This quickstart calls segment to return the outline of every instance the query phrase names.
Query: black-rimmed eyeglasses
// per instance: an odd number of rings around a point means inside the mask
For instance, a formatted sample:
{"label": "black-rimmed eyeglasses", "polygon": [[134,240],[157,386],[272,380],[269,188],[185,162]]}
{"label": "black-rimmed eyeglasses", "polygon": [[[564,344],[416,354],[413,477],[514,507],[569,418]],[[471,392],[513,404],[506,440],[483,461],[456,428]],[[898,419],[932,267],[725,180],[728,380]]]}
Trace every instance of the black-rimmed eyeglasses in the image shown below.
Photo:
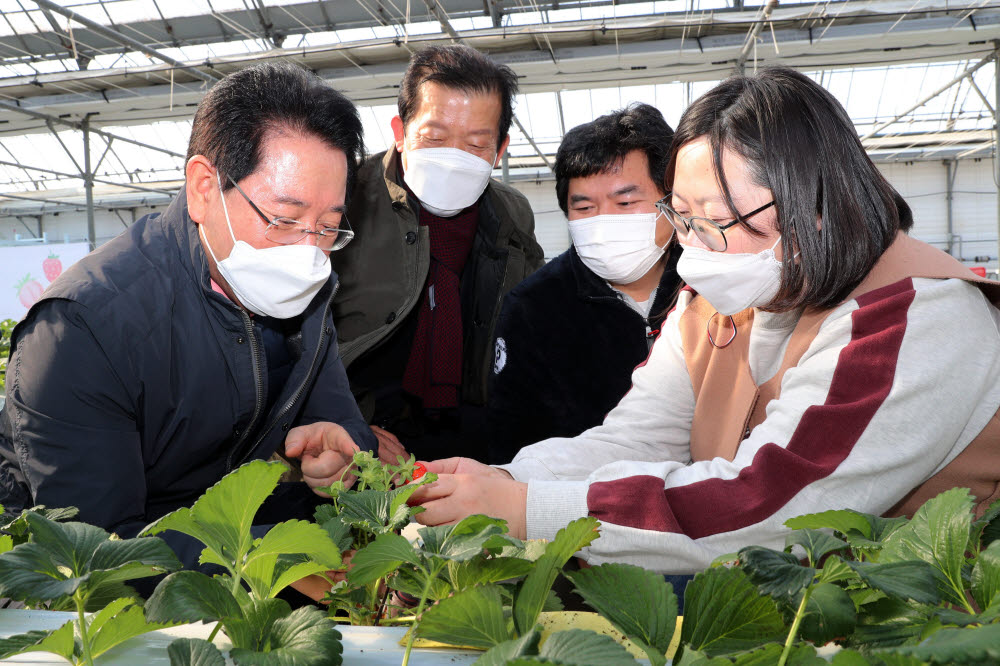
{"label": "black-rimmed eyeglasses", "polygon": [[748,213],[740,215],[729,223],[721,224],[713,220],[701,217],[685,217],[676,212],[669,203],[672,195],[670,193],[655,203],[656,208],[665,216],[675,229],[679,237],[693,230],[697,238],[711,250],[721,252],[725,251],[728,246],[724,231],[748,219],[774,205],[775,201],[773,200]]}
{"label": "black-rimmed eyeglasses", "polygon": [[227,176],[228,180],[267,225],[264,236],[268,240],[275,243],[286,245],[295,244],[309,235],[315,235],[317,247],[324,251],[335,251],[341,249],[348,244],[355,235],[347,219],[346,213],[342,213],[339,223],[333,227],[321,227],[314,231],[305,224],[291,218],[283,217],[270,218],[259,208],[239,186],[232,177]]}

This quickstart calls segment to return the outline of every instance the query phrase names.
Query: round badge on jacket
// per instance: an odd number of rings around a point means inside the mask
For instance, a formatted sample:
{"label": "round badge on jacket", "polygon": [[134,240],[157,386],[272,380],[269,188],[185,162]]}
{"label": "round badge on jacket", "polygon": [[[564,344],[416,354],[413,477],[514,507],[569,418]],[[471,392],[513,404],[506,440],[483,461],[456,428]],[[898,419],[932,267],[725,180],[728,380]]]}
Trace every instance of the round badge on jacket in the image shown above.
{"label": "round badge on jacket", "polygon": [[499,374],[505,366],[507,361],[507,353],[506,344],[504,338],[498,337],[496,341],[495,349],[494,372],[495,374]]}

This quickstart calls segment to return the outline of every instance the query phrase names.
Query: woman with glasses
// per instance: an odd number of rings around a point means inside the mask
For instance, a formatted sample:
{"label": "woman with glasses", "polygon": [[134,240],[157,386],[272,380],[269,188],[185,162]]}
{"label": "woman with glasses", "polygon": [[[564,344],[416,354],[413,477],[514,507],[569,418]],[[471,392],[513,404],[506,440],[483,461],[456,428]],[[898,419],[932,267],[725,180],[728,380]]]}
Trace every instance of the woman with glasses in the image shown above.
{"label": "woman with glasses", "polygon": [[911,514],[924,500],[954,485],[971,488],[981,510],[996,496],[1000,477],[1000,381],[1000,312],[989,301],[1000,297],[996,283],[981,283],[955,259],[906,235],[912,224],[909,208],[868,158],[845,111],[828,92],[803,75],[785,68],[727,80],[693,103],[678,125],[665,178],[669,196],[658,205],[673,225],[684,249],[677,271],[688,284],[645,363],[633,373],[633,388],[601,424],[572,439],[550,439],[524,448],[509,466],[488,468],[453,459],[429,466],[442,477],[417,497],[427,509],[418,519],[433,524],[480,512],[507,518],[522,537],[550,538],[568,521],[589,514],[602,520],[601,535],[582,555],[590,562],[625,561],[666,573],[694,573],[717,557],[753,543],[782,548],[789,517],[844,507],[875,514]]}

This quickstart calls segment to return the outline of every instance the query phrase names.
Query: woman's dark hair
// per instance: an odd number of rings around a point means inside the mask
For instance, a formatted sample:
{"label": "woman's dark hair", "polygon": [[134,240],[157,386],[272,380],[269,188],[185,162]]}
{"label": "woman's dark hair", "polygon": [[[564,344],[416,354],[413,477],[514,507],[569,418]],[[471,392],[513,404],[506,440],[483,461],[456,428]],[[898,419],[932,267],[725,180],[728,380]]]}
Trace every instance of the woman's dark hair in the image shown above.
{"label": "woman's dark hair", "polygon": [[517,76],[508,66],[497,63],[479,51],[465,45],[447,45],[424,48],[413,55],[401,81],[398,99],[398,112],[405,128],[417,110],[419,88],[423,83],[432,81],[450,88],[470,93],[488,93],[498,95],[502,107],[498,125],[497,148],[506,140],[513,118],[513,99],[518,90]]}
{"label": "woman's dark hair", "polygon": [[350,194],[359,163],[364,159],[363,131],[360,117],[353,103],[314,74],[290,63],[262,63],[245,68],[227,76],[212,87],[200,103],[194,118],[187,156],[205,155],[221,173],[224,191],[231,188],[227,176],[238,182],[254,172],[261,161],[263,143],[271,131],[290,131],[311,135],[344,152],[347,159],[347,192]]}
{"label": "woman's dark hair", "polygon": [[647,104],[633,103],[628,107],[597,118],[591,122],[575,127],[566,133],[557,152],[554,170],[556,179],[556,193],[559,204],[564,213],[568,214],[568,189],[570,180],[607,172],[619,166],[628,154],[638,149],[646,155],[650,176],[654,184],[660,187],[663,179],[673,132],[658,109]]}
{"label": "woman's dark hair", "polygon": [[[665,177],[667,192],[672,190],[678,150],[690,141],[706,136],[711,147],[716,173],[731,214],[739,218],[722,167],[722,152],[729,149],[745,159],[754,184],[771,190],[775,204],[784,260],[779,291],[765,309],[782,312],[802,306],[830,307],[840,303],[859,285],[898,234],[913,226],[909,206],[871,162],[847,113],[833,95],[806,76],[785,67],[766,68],[751,76],[737,76],[727,79],[694,102],[683,115],[676,130]],[[752,233],[759,234],[748,221],[742,222]]]}

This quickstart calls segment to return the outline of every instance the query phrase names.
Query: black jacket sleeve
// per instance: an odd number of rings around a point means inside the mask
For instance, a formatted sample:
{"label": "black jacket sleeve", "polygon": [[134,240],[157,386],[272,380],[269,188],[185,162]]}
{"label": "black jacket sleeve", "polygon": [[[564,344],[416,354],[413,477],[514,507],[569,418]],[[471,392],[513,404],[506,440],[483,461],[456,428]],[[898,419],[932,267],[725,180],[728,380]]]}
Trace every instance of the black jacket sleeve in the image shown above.
{"label": "black jacket sleeve", "polygon": [[[105,352],[109,344],[120,344],[124,341],[99,340],[98,327],[90,325],[94,316],[78,303],[62,300],[46,300],[36,306],[16,331],[13,351],[8,365],[6,410],[7,434],[32,503],[55,507],[77,507],[80,511],[78,520],[99,526],[127,538],[136,536],[146,525],[145,512],[147,491],[144,461],[134,401],[142,392],[130,377],[127,358],[112,359]],[[196,566],[201,548],[194,540],[172,531],[162,535],[187,568]]]}
{"label": "black jacket sleeve", "polygon": [[496,330],[494,363],[492,371],[487,414],[490,435],[489,460],[491,464],[509,463],[521,448],[545,438],[552,432],[552,413],[545,401],[551,390],[551,377],[547,369],[544,350],[539,345],[529,307],[515,290],[506,296]]}

